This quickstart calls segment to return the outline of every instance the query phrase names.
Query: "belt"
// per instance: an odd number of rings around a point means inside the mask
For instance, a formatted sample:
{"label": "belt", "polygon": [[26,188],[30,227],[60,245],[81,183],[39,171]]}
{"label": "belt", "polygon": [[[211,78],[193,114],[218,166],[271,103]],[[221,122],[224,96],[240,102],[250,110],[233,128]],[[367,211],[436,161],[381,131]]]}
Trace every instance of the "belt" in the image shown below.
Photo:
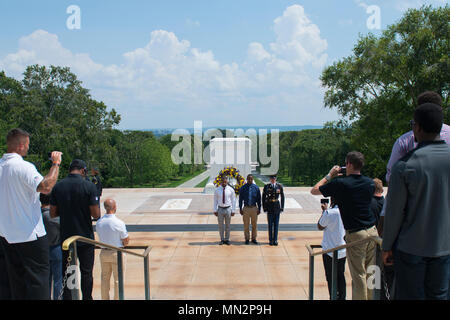
{"label": "belt", "polygon": [[348,230],[346,231],[350,234],[360,231],[365,230],[367,230],[375,226],[373,225],[372,225],[368,227],[364,227]]}
{"label": "belt", "polygon": [[272,202],[276,202],[279,200],[277,199],[271,199],[268,201]]}
{"label": "belt", "polygon": [[256,207],[256,205],[244,205],[244,207]]}
{"label": "belt", "polygon": [[231,206],[222,207],[224,206],[219,206],[219,208],[221,208],[225,209],[230,207]]}

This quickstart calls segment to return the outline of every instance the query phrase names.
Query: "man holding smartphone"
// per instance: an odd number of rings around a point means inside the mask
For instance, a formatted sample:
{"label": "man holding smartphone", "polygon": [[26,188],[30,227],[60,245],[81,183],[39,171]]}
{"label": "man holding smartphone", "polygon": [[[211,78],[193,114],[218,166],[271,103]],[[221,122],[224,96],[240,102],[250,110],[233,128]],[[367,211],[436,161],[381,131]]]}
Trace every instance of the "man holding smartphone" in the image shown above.
{"label": "man holding smartphone", "polygon": [[[346,157],[346,176],[341,178],[335,179],[340,173],[341,169],[339,166],[335,166],[330,170],[329,174],[318,182],[311,190],[311,194],[316,195],[322,195],[326,197],[334,197],[339,208],[342,220],[345,230],[345,240],[347,244],[355,242],[372,237],[379,236],[375,227],[376,219],[370,210],[370,206],[375,189],[375,185],[372,179],[365,176],[361,175],[361,170],[364,164],[364,157],[362,153],[354,151],[348,153]],[[352,300],[370,300],[372,296],[373,290],[368,289],[367,282],[369,275],[367,272],[367,266],[375,265],[375,256],[376,244],[372,241],[369,241],[347,248],[347,258],[352,279]]]}
{"label": "man holding smartphone", "polygon": [[28,154],[30,142],[30,135],[25,131],[17,128],[10,131],[6,136],[7,151],[0,160],[0,203],[2,207],[2,213],[0,217],[0,244],[3,250],[11,294],[11,298],[15,300],[38,300],[49,299],[49,254],[48,241],[42,217],[39,199],[39,193],[49,193],[57,181],[62,153],[57,151],[51,153],[52,166],[48,174],[44,177],[39,173],[33,164],[22,159]]}

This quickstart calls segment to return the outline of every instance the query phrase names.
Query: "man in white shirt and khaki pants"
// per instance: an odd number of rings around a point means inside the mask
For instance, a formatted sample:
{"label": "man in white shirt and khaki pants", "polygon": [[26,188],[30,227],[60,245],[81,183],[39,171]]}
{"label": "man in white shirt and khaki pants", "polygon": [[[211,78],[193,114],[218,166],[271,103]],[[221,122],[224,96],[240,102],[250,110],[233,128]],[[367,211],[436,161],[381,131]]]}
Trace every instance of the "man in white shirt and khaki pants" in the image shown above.
{"label": "man in white shirt and khaki pants", "polygon": [[220,245],[224,244],[229,245],[231,217],[235,215],[236,203],[236,197],[234,189],[228,185],[228,177],[223,177],[221,182],[221,186],[216,189],[214,196],[214,215],[218,218],[219,232],[221,239]]}
{"label": "man in white shirt and khaki pants", "polygon": [[[123,247],[128,245],[129,241],[129,237],[127,232],[125,223],[115,216],[116,210],[116,202],[112,199],[106,199],[104,202],[104,206],[107,213],[100,219],[96,222],[96,231],[99,237],[100,242],[117,247]],[[117,251],[110,249],[102,249],[100,254],[101,268],[101,294],[102,300],[109,300],[110,282],[111,274],[113,274],[114,282],[114,300],[118,300],[119,296],[118,283]],[[123,266],[122,265],[123,275],[125,272],[126,256],[123,252],[122,256]]]}

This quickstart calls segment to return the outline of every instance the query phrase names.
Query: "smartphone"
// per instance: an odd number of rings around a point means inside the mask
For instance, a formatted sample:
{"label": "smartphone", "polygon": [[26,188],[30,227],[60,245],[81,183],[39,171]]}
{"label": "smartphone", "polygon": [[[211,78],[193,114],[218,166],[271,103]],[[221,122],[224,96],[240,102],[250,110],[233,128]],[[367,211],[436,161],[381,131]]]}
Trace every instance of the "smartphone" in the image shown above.
{"label": "smartphone", "polygon": [[329,199],[327,198],[322,198],[321,200],[321,204],[328,204],[329,203]]}

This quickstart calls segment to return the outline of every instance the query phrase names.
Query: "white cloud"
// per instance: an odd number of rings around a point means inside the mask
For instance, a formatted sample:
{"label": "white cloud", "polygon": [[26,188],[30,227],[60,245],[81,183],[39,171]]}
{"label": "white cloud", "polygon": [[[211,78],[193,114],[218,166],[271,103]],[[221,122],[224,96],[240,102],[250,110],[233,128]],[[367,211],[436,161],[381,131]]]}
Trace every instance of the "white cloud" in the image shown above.
{"label": "white cloud", "polygon": [[192,47],[189,41],[178,38],[174,33],[163,30],[152,31],[148,43],[144,46],[123,54],[122,64],[104,65],[95,61],[86,53],[73,53],[62,45],[57,36],[41,29],[20,39],[18,51],[0,59],[0,68],[5,69],[8,75],[18,78],[27,66],[33,64],[69,66],[91,91],[95,99],[103,100],[122,114],[122,126],[129,128],[172,127],[197,119],[216,124],[253,123],[264,124],[316,124],[335,119],[336,112],[321,109],[323,92],[317,79],[327,60],[327,41],[321,37],[319,28],[307,16],[302,6],[294,5],[287,8],[282,15],[274,20],[275,39],[266,49],[261,43],[253,42],[248,45],[246,59],[239,63],[222,64],[215,57],[212,51],[204,51]]}

